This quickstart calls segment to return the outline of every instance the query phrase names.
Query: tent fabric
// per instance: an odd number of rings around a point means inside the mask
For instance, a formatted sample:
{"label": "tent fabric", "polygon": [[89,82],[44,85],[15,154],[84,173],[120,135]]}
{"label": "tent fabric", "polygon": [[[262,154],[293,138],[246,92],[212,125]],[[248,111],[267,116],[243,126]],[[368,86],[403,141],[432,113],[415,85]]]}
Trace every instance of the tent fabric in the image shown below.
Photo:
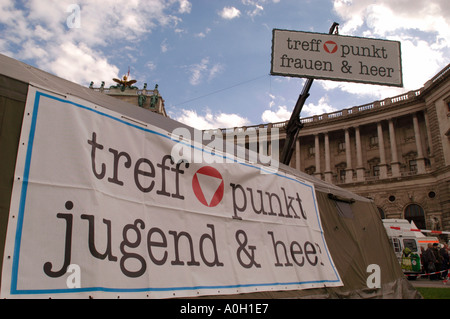
{"label": "tent fabric", "polygon": [[[371,201],[355,201],[352,205],[353,217],[349,218],[341,215],[338,210],[335,201],[329,198],[328,193],[316,191],[319,210],[325,237],[331,255],[344,284],[342,287],[324,288],[291,291],[265,292],[246,294],[244,298],[290,298],[333,299],[337,298],[366,299],[370,298],[377,299],[408,299],[423,298],[405,277],[402,272],[389,241],[376,207]],[[381,272],[381,288],[367,288],[367,281],[368,276],[367,267],[372,264],[379,265]],[[221,296],[221,298],[240,298],[237,296]]]}
{"label": "tent fabric", "polygon": [[[345,217],[339,214],[335,201],[330,199],[326,194],[318,192],[317,197],[325,238],[337,269],[345,286],[334,289],[337,295],[350,293],[348,287],[365,297],[381,297],[391,290],[389,295],[398,297],[405,293],[410,297],[416,297],[416,291],[403,275],[389,241],[376,207],[372,202],[356,201],[352,204],[347,204],[352,207],[353,217]],[[368,266],[373,264],[379,265],[381,273],[381,290],[367,288]],[[395,281],[404,282],[400,287],[390,285]],[[395,292],[397,288],[402,290]],[[410,285],[410,290],[406,289]]]}
{"label": "tent fabric", "polygon": [[21,127],[27,92],[28,85],[7,77],[0,76],[0,258],[0,270],[3,260],[4,245],[8,221],[9,210],[16,159],[19,142]]}
{"label": "tent fabric", "polygon": [[350,203],[343,202],[339,201],[336,201],[335,204],[340,216],[348,218],[353,218],[353,213],[352,208]]}
{"label": "tent fabric", "polygon": [[[331,255],[344,285],[339,287],[270,292],[261,292],[237,295],[211,296],[209,298],[422,298],[403,274],[388,239],[376,207],[372,201],[331,184],[325,182],[286,166],[280,165],[281,170],[313,183],[315,188],[324,235]],[[0,260],[3,260],[3,252],[17,150],[20,144],[20,133],[28,86],[37,85],[61,94],[72,95],[147,123],[164,129],[169,132],[178,127],[185,127],[193,131],[193,129],[175,121],[97,92],[60,78],[0,54],[0,237]],[[381,272],[381,288],[367,288],[368,275],[367,267],[372,264],[379,265]],[[343,205],[337,198],[350,199]]]}

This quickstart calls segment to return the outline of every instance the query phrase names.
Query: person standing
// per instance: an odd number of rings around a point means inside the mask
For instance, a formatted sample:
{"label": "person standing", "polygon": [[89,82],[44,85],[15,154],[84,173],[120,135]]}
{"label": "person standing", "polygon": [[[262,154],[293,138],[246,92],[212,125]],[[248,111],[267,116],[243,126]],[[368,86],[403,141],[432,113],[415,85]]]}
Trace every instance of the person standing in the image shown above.
{"label": "person standing", "polygon": [[423,246],[420,246],[421,254],[420,256],[423,270],[423,273],[426,274],[422,277],[428,277],[428,260],[427,255]]}
{"label": "person standing", "polygon": [[442,267],[441,265],[442,271],[443,271],[442,276],[444,279],[447,278],[448,273],[448,269],[450,268],[449,256],[448,251],[448,245],[446,244],[444,244],[442,248],[439,251],[442,258]]}
{"label": "person standing", "polygon": [[435,278],[435,274],[433,274],[436,270],[435,266],[436,262],[436,258],[434,253],[433,252],[433,246],[430,242],[427,246],[427,251],[426,249],[424,253],[425,259],[427,263],[426,270],[427,268],[427,273],[430,274],[429,277],[430,280],[434,280]]}
{"label": "person standing", "polygon": [[434,260],[435,266],[435,272],[439,272],[438,273],[434,275],[434,279],[437,280],[439,280],[441,276],[441,274],[439,273],[442,269],[442,263],[443,259],[441,255],[440,256],[439,245],[438,243],[434,243],[433,246],[432,251],[435,257],[435,262]]}

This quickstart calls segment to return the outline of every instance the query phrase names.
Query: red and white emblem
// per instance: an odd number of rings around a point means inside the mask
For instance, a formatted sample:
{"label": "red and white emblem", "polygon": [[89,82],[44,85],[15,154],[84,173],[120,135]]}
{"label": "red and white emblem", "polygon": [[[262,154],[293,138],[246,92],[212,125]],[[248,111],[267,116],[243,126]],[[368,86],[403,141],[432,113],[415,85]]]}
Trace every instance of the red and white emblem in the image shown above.
{"label": "red and white emblem", "polygon": [[206,166],[199,169],[194,175],[192,182],[192,186],[194,193],[199,201],[204,205],[208,207],[214,207],[218,205],[221,201],[223,197],[224,193],[224,182],[222,177],[219,171],[211,166]]}
{"label": "red and white emblem", "polygon": [[338,48],[338,46],[335,42],[330,40],[331,41],[326,41],[324,44],[324,48],[326,52],[332,54],[336,52]]}

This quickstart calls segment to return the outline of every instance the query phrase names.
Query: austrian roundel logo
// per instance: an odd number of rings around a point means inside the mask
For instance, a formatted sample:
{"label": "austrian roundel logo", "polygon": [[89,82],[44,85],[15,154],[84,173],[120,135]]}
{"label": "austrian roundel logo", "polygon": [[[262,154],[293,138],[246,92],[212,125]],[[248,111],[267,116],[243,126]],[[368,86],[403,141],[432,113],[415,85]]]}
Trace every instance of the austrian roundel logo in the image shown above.
{"label": "austrian roundel logo", "polygon": [[222,177],[219,171],[211,166],[206,166],[199,169],[194,175],[192,182],[192,186],[194,193],[199,201],[204,205],[208,207],[214,207],[218,205],[221,201],[223,197],[224,193],[224,182]]}
{"label": "austrian roundel logo", "polygon": [[329,40],[324,43],[324,48],[326,52],[332,54],[336,52],[338,48],[338,45],[333,41]]}

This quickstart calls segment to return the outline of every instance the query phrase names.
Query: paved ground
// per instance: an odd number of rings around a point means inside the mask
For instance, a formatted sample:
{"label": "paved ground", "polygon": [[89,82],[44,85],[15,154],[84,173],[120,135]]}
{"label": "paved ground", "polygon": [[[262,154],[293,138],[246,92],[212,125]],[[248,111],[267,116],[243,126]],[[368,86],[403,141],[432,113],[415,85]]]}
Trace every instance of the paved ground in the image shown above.
{"label": "paved ground", "polygon": [[427,278],[419,278],[415,280],[410,280],[410,283],[415,287],[424,287],[443,288],[450,288],[450,279],[447,283],[443,280],[430,280]]}

